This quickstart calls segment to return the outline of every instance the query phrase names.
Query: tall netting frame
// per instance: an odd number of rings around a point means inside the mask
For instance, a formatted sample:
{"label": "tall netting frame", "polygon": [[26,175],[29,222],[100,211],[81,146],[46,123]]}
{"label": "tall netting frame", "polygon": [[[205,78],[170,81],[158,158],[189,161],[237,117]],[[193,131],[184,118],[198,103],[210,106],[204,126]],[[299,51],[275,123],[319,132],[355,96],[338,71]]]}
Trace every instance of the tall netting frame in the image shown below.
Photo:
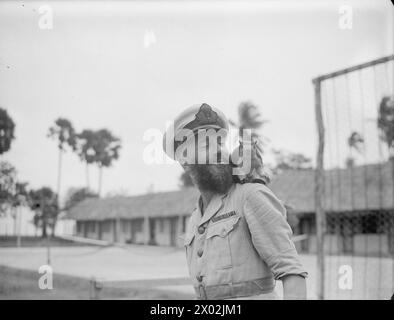
{"label": "tall netting frame", "polygon": [[315,97],[315,110],[318,138],[315,181],[315,203],[317,274],[317,299],[389,299],[394,290],[394,98],[394,55],[381,58],[317,77],[313,81]]}

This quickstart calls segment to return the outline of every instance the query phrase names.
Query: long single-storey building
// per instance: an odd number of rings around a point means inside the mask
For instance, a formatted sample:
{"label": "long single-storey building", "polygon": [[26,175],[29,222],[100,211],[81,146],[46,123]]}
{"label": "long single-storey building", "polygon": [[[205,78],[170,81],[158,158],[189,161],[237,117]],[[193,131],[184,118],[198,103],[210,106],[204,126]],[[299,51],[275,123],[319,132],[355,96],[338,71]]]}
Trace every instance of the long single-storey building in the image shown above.
{"label": "long single-storey building", "polygon": [[[326,251],[332,254],[381,255],[394,254],[394,162],[387,162],[381,165],[376,164],[329,170],[325,172],[324,196],[323,200],[326,214],[325,237],[324,242]],[[306,253],[316,253],[315,187],[315,172],[311,170],[292,170],[283,173],[275,178],[270,186],[281,200],[291,208],[290,214],[295,214],[299,222],[293,229],[294,233],[308,235],[308,239],[301,242],[299,250]]]}
{"label": "long single-storey building", "polygon": [[[325,244],[327,252],[334,254],[386,255],[394,253],[394,205],[393,164],[389,162],[382,165],[371,165],[325,171],[325,190],[324,203],[326,210],[326,225]],[[188,219],[198,199],[198,191],[194,188],[186,188],[180,191],[164,192],[128,197],[118,197],[98,199],[88,199],[75,206],[69,213],[69,217],[76,220],[77,226],[76,231],[78,236],[120,243],[128,243],[175,246],[181,246],[181,236],[185,231]],[[286,170],[275,176],[269,186],[288,208],[288,218],[295,235],[302,234],[308,237],[297,243],[298,251],[306,253],[316,253],[315,210],[315,170]]]}
{"label": "long single-storey building", "polygon": [[99,199],[93,198],[87,199],[75,206],[69,213],[69,218],[76,220],[76,231],[78,236],[103,240],[111,242],[176,246],[181,245],[180,237],[185,231],[188,217],[194,208],[198,197],[198,191],[194,188],[187,188],[180,191],[162,192],[129,197],[118,197]]}

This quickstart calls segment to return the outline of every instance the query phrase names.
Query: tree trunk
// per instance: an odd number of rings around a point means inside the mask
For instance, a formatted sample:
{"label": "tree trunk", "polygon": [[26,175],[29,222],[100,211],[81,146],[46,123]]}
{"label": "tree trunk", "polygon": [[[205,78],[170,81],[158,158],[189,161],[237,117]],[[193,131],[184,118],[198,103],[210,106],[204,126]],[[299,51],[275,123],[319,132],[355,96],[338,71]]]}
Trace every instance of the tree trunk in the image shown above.
{"label": "tree trunk", "polygon": [[58,164],[58,168],[57,185],[57,198],[58,204],[59,206],[59,201],[60,195],[61,183],[62,159],[62,151],[59,147]]}
{"label": "tree trunk", "polygon": [[89,169],[88,171],[89,167],[87,166],[89,166],[87,162],[86,161],[86,166],[85,170],[86,176],[86,185],[88,190],[90,189],[90,185],[89,174]]}
{"label": "tree trunk", "polygon": [[17,219],[16,208],[12,207],[11,210],[11,215],[13,218],[13,228],[14,236],[18,235],[17,234]]}
{"label": "tree trunk", "polygon": [[18,221],[17,238],[17,247],[21,247],[21,230],[22,220],[21,211],[21,207],[17,207],[16,210],[16,216],[17,216],[16,220]]}
{"label": "tree trunk", "polygon": [[[62,163],[62,151],[59,147],[58,169],[57,194],[57,203],[59,209],[60,207],[60,199],[61,185],[61,181]],[[52,237],[56,236],[55,235],[55,231],[56,221],[55,219],[52,228]]]}
{"label": "tree trunk", "polygon": [[102,167],[103,166],[99,165],[99,181],[98,190],[98,194],[99,198],[101,196],[102,180]]}
{"label": "tree trunk", "polygon": [[393,202],[392,206],[394,207],[394,153],[390,158],[391,163],[392,179],[392,196]]}
{"label": "tree trunk", "polygon": [[51,229],[52,229],[52,231],[51,236],[54,237],[55,237],[55,226],[56,228],[57,219],[55,219]]}
{"label": "tree trunk", "polygon": [[47,226],[46,222],[43,222],[42,229],[42,238],[46,238],[47,236]]}
{"label": "tree trunk", "polygon": [[[389,253],[394,254],[394,216],[390,216],[389,221],[389,230],[388,234],[389,244]],[[389,161],[391,164],[391,170],[392,196],[392,206],[394,209],[394,149],[393,147],[393,152],[390,156],[390,148],[389,151]]]}

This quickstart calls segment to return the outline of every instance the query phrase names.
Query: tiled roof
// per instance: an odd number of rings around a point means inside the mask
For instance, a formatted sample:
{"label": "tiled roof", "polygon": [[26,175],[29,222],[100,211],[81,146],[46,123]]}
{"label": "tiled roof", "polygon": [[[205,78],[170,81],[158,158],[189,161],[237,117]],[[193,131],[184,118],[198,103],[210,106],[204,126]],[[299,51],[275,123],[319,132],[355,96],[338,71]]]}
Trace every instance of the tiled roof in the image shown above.
{"label": "tiled roof", "polygon": [[[325,171],[325,190],[324,205],[327,211],[343,211],[383,209],[394,209],[393,175],[394,165],[388,162],[380,166],[375,164],[344,169],[336,169]],[[312,170],[287,170],[276,176],[269,186],[282,201],[287,205],[293,208],[295,212],[314,212],[315,204],[314,190],[315,186],[315,172]]]}
{"label": "tiled roof", "polygon": [[86,199],[77,205],[69,212],[68,217],[77,220],[101,220],[117,218],[135,218],[147,216],[156,217],[165,217],[189,214],[194,208],[199,194],[197,189],[193,188],[188,188],[178,191],[155,193],[138,196],[124,197],[116,197],[99,199],[95,198]]}

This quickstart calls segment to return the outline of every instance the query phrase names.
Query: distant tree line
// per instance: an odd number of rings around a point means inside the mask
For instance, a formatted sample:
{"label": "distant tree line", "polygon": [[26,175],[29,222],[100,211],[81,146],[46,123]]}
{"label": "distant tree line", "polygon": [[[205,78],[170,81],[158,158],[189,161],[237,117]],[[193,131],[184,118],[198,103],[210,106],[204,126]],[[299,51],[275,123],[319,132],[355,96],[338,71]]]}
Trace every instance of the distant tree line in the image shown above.
{"label": "distant tree line", "polygon": [[[380,135],[380,139],[386,146],[388,154],[390,160],[394,162],[394,96],[384,96],[381,101],[379,105],[378,112],[378,117],[376,123]],[[347,140],[347,144],[350,150],[362,155],[366,154],[365,153],[365,138],[360,132],[356,131],[352,131]],[[355,162],[354,156],[349,155],[346,160],[347,167],[351,167],[354,166]]]}
{"label": "distant tree line", "polygon": [[[28,182],[22,182],[17,179],[17,169],[7,161],[0,161],[0,215],[10,214],[16,221],[16,209],[22,206],[28,207],[35,212],[33,220],[34,225],[42,230],[42,236],[47,238],[49,229],[53,237],[59,213],[63,210],[69,210],[79,202],[90,197],[98,197],[101,192],[103,180],[102,175],[103,169],[111,166],[113,162],[119,158],[119,152],[122,142],[107,129],[92,130],[87,128],[77,133],[70,120],[59,117],[49,129],[47,136],[57,141],[58,159],[57,185],[56,191],[46,186],[36,189],[28,189]],[[81,161],[86,164],[86,187],[72,189],[68,192],[64,206],[60,207],[59,196],[61,189],[61,178],[63,154],[68,151],[76,153]],[[11,149],[12,142],[15,138],[15,124],[13,120],[5,109],[0,108],[0,157]],[[93,192],[90,187],[88,167],[93,164],[99,168],[99,181],[97,192]]]}

